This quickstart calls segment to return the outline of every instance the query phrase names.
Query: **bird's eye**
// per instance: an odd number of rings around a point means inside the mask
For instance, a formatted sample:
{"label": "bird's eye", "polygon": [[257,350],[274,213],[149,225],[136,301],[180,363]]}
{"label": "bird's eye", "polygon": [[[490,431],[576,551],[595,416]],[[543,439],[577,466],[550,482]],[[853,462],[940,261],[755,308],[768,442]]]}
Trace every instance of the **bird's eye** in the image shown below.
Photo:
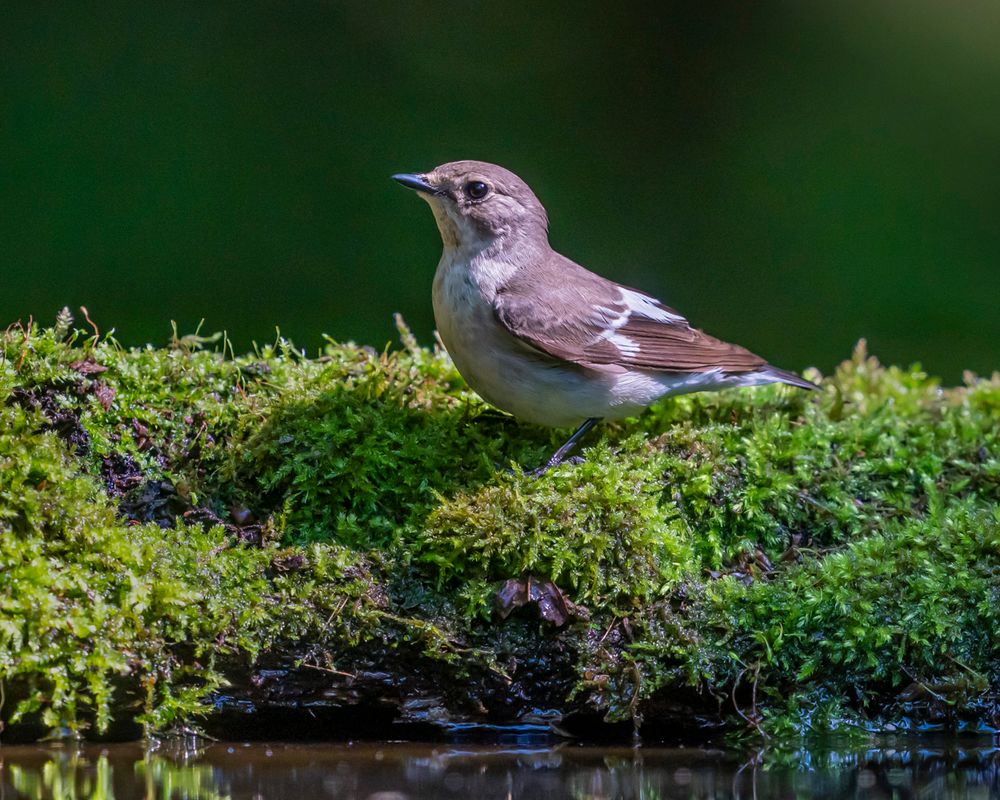
{"label": "bird's eye", "polygon": [[467,183],[464,188],[465,193],[467,197],[473,200],[479,200],[484,198],[489,192],[489,187],[485,182],[475,180]]}

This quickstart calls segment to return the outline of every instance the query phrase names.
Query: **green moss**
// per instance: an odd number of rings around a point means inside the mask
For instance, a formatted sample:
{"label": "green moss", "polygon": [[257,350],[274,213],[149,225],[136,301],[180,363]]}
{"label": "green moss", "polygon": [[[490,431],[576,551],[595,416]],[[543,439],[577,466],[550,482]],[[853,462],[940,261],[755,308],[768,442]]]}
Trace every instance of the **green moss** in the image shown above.
{"label": "green moss", "polygon": [[765,699],[780,704],[782,689],[796,686],[796,713],[815,704],[817,698],[843,696],[845,685],[859,714],[865,714],[871,701],[888,693],[899,696],[904,688],[918,683],[942,700],[942,710],[961,716],[966,706],[997,684],[1000,648],[995,632],[1000,624],[1000,506],[982,509],[969,499],[948,507],[935,495],[925,518],[889,522],[885,529],[820,558],[812,555],[773,583],[756,582],[748,586],[728,578],[714,583],[707,598],[722,641],[748,672],[764,678]]}
{"label": "green moss", "polygon": [[978,493],[995,500],[1000,496],[996,476],[1000,461],[1000,437],[996,415],[984,407],[997,388],[984,381],[975,389],[943,391],[918,370],[883,369],[860,348],[853,359],[840,367],[819,398],[781,387],[769,387],[750,393],[679,399],[653,415],[653,427],[666,429],[661,442],[670,455],[666,474],[676,497],[701,535],[701,553],[716,569],[727,560],[760,547],[772,559],[787,548],[790,535],[800,534],[819,547],[838,544],[878,529],[890,518],[906,518],[925,501],[928,483],[951,499]]}
{"label": "green moss", "polygon": [[[274,549],[237,547],[219,526],[184,525],[164,529],[152,524],[129,526],[119,521],[96,481],[80,472],[72,455],[53,432],[42,432],[40,416],[16,407],[0,407],[0,680],[21,687],[23,695],[11,711],[12,721],[39,711],[46,726],[75,729],[92,719],[100,730],[108,724],[115,682],[128,675],[145,690],[141,720],[159,728],[201,710],[200,700],[224,680],[213,664],[222,655],[242,654],[251,658],[276,640],[302,636],[331,605],[321,594],[332,589],[366,600],[367,582],[347,577],[356,560],[330,545],[309,551],[311,582],[301,577],[295,582],[269,577]],[[350,614],[336,623],[343,630]]]}
{"label": "green moss", "polygon": [[442,391],[437,381],[448,371],[442,359],[404,353],[377,355],[358,349],[352,362],[333,361],[296,385],[284,386],[278,398],[267,406],[262,423],[249,425],[233,473],[247,494],[280,504],[286,538],[292,542],[328,540],[332,537],[356,547],[384,546],[411,535],[434,506],[438,493],[452,489],[460,482],[488,479],[492,471],[491,458],[499,458],[497,439],[487,438],[477,426],[469,424],[475,407],[457,391]]}
{"label": "green moss", "polygon": [[661,460],[634,437],[620,452],[603,445],[590,450],[587,461],[574,468],[558,470],[547,480],[529,480],[520,475],[502,475],[473,492],[461,492],[450,498],[440,498],[413,552],[415,563],[429,567],[438,587],[457,586],[459,594],[474,600],[478,613],[489,611],[479,587],[514,576],[533,574],[545,576],[571,592],[576,601],[625,612],[668,593],[695,570],[692,536],[685,522],[670,505],[661,503]]}
{"label": "green moss", "polygon": [[[128,349],[62,325],[61,330],[13,327],[0,337],[0,676],[4,721],[36,717],[52,728],[106,727],[112,714],[138,714],[151,730],[211,712],[206,700],[256,663],[309,658],[313,668],[340,676],[351,661],[420,679],[419,671],[440,670],[454,694],[472,697],[515,683],[525,651],[561,652],[555,703],[650,721],[679,694],[744,729],[783,732],[903,720],[986,720],[1000,698],[1000,656],[995,643],[1000,589],[1000,376],[945,390],[918,369],[883,368],[860,347],[814,394],[781,387],[686,396],[664,402],[639,419],[601,428],[579,465],[565,465],[536,481],[515,467],[539,463],[561,436],[492,414],[465,386],[444,353],[419,348],[402,327],[404,349],[385,353],[330,341],[312,358],[282,340],[240,357],[222,340],[175,336],[165,348]],[[552,581],[591,615],[562,629],[490,617],[491,598],[502,581],[528,575]],[[536,662],[530,680],[544,682]]]}

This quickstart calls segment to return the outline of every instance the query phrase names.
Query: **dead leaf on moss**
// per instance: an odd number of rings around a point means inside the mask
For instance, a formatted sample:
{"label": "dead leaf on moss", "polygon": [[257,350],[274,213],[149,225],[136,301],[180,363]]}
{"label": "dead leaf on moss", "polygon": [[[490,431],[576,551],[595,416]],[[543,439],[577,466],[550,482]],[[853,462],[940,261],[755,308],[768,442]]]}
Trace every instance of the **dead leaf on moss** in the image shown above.
{"label": "dead leaf on moss", "polygon": [[539,617],[557,627],[561,627],[570,621],[590,618],[587,610],[571,601],[563,591],[553,581],[530,576],[519,578],[509,579],[500,588],[494,598],[494,605],[497,615],[502,619],[506,619],[516,609],[531,605],[537,609]]}
{"label": "dead leaf on moss", "polygon": [[95,381],[93,387],[93,392],[101,406],[106,411],[110,411],[112,405],[117,391],[112,387],[101,381]]}
{"label": "dead leaf on moss", "polygon": [[106,372],[108,368],[89,359],[73,361],[69,364],[70,368],[82,375],[88,375]]}

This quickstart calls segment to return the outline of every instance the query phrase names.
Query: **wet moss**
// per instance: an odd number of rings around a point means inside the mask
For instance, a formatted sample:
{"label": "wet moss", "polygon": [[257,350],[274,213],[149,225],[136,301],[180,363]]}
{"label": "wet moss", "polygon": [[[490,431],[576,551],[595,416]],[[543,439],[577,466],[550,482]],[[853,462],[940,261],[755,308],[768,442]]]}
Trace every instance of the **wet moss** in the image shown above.
{"label": "wet moss", "polygon": [[[110,338],[74,330],[64,319],[52,330],[15,324],[0,339],[0,714],[7,725],[32,720],[54,730],[105,730],[112,717],[137,717],[150,731],[192,722],[227,696],[255,704],[395,702],[401,715],[504,720],[548,708],[655,724],[674,717],[757,732],[798,733],[841,725],[996,725],[1000,654],[995,641],[1000,584],[1000,375],[945,390],[918,369],[884,368],[861,347],[813,394],[777,387],[672,398],[636,420],[604,427],[585,451],[586,461],[532,480],[517,465],[541,462],[559,436],[497,415],[469,392],[443,352],[419,348],[402,326],[403,348],[383,352],[331,341],[311,357],[282,340],[238,357],[223,337],[175,336],[165,348],[123,349]],[[584,607],[557,627],[524,611],[504,620],[492,612],[495,592],[511,578],[545,581],[548,595]]]}
{"label": "wet moss", "polygon": [[[885,713],[881,702],[891,696],[900,720],[913,716],[923,725],[981,725],[980,712],[995,693],[1000,651],[995,632],[1000,621],[1000,574],[997,569],[1000,550],[1000,507],[980,508],[969,498],[950,505],[934,494],[925,517],[889,521],[885,528],[824,556],[810,555],[776,581],[745,585],[728,577],[714,583],[707,599],[723,644],[733,653],[745,680],[764,680],[757,697],[776,724],[815,726],[810,714],[831,698],[842,698],[840,714],[864,726]],[[783,702],[782,687],[796,687],[794,703]]]}
{"label": "wet moss", "polygon": [[[4,715],[12,723],[37,713],[46,727],[75,731],[93,724],[99,732],[108,725],[113,707],[126,699],[113,696],[120,678],[128,678],[141,710],[138,720],[159,729],[202,711],[201,700],[225,681],[215,664],[217,658],[236,654],[251,658],[278,641],[299,638],[315,626],[316,617],[347,596],[359,603],[335,622],[341,636],[350,634],[353,616],[362,616],[371,599],[369,581],[358,579],[358,557],[333,544],[307,550],[308,569],[294,579],[272,573],[275,547],[250,548],[237,545],[221,526],[190,525],[181,520],[169,529],[151,523],[133,525],[118,518],[98,482],[81,470],[73,455],[39,416],[16,407],[0,408],[0,679],[8,689]],[[334,586],[339,597],[325,597]]]}

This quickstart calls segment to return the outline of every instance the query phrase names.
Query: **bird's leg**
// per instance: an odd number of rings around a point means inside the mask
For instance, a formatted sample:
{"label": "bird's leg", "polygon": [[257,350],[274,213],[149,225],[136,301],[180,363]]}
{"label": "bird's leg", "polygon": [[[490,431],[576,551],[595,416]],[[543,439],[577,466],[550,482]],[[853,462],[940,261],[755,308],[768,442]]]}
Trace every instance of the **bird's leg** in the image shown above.
{"label": "bird's leg", "polygon": [[600,418],[587,418],[569,438],[548,460],[544,465],[528,473],[531,477],[539,477],[550,469],[558,466],[564,462],[569,454],[592,427],[600,421]]}

